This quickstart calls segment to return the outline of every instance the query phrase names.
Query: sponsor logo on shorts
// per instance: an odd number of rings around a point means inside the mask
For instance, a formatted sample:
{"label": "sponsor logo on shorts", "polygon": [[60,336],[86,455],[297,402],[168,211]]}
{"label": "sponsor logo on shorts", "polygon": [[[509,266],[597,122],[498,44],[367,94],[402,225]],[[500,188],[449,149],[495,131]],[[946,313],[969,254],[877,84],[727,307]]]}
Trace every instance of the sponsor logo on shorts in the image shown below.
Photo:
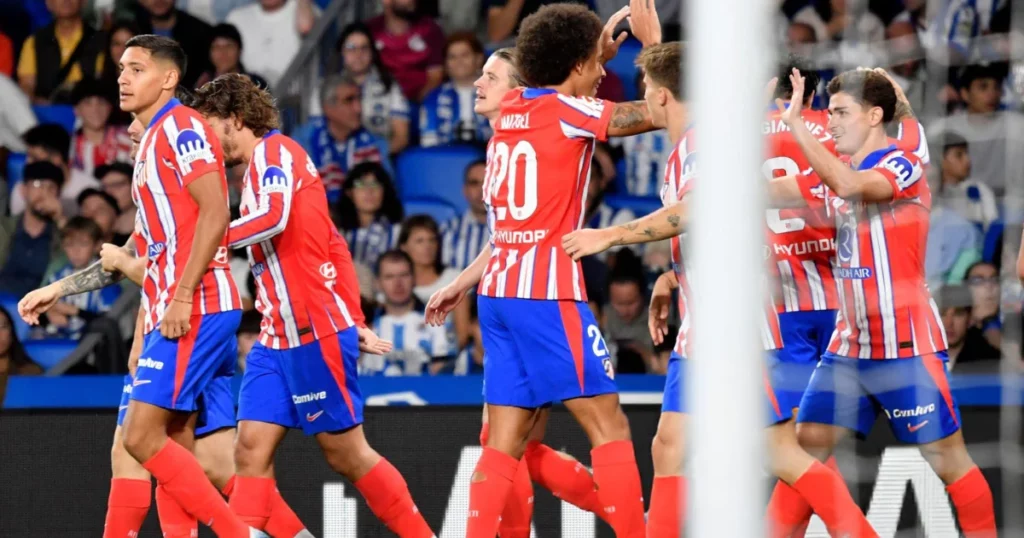
{"label": "sponsor logo on shorts", "polygon": [[319,418],[324,412],[325,411],[321,410],[313,414],[308,413],[306,414],[306,418],[308,422],[313,422]]}
{"label": "sponsor logo on shorts", "polygon": [[895,409],[890,412],[887,408],[886,412],[887,416],[891,419],[906,418],[923,416],[933,412],[936,410],[936,405],[932,403],[925,406],[917,406],[911,409]]}
{"label": "sponsor logo on shorts", "polygon": [[122,405],[118,407],[119,412],[121,410],[125,410],[130,406],[126,405]]}
{"label": "sponsor logo on shorts", "polygon": [[298,404],[308,403],[320,400],[325,400],[327,397],[326,391],[321,391],[319,392],[313,392],[302,395],[292,395],[293,403]]}
{"label": "sponsor logo on shorts", "polygon": [[131,394],[133,385],[131,383],[124,385],[123,389],[123,393]]}
{"label": "sponsor logo on shorts", "polygon": [[[164,366],[164,362],[154,360],[150,358],[140,358],[138,364],[138,368],[152,368],[158,370],[162,370]],[[136,380],[136,385],[140,384]]]}
{"label": "sponsor logo on shorts", "polygon": [[929,420],[925,420],[920,423],[915,425],[908,424],[907,426],[909,432],[913,433],[919,430],[928,424]]}

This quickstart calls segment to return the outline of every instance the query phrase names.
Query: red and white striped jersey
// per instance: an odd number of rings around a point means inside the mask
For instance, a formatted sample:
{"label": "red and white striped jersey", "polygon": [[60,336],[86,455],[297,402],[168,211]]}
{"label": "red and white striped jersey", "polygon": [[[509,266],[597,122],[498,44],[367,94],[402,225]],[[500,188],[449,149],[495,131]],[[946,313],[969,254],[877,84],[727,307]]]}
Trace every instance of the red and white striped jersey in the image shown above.
{"label": "red and white striped jersey", "polygon": [[[691,127],[686,129],[679,143],[671,152],[665,171],[665,180],[661,193],[661,199],[664,206],[670,206],[681,201],[692,191],[698,168],[698,157],[695,142],[694,131]],[[683,357],[688,357],[691,343],[690,334],[692,323],[690,302],[693,296],[692,276],[684,260],[685,241],[686,231],[679,235],[671,238],[670,243],[673,268],[679,284],[678,297],[679,316],[681,320],[674,351]],[[783,345],[777,310],[770,298],[766,296],[763,308],[764,314],[760,328],[760,336],[764,350],[780,349]]]}
{"label": "red and white striped jersey", "polygon": [[[330,217],[323,183],[320,179],[314,163],[298,143],[275,130],[270,132],[255,146],[245,175],[241,203],[241,217],[230,224],[229,237],[230,248],[248,247],[250,265],[257,287],[256,309],[263,314],[260,342],[271,349],[290,349],[330,336],[357,324],[347,303],[337,291],[339,277],[355,278],[350,256],[347,270],[340,269],[334,258],[342,255],[336,251],[344,246]],[[345,287],[355,287],[358,297],[358,284],[346,282]]]}
{"label": "red and white striped jersey", "polygon": [[587,301],[581,264],[572,260],[561,248],[562,236],[582,227],[592,157],[596,142],[606,140],[613,106],[601,100],[567,96],[548,89],[525,88],[510,91],[503,100],[493,136],[489,145],[487,170],[483,191],[487,209],[492,252],[477,293],[484,296],[535,299]]}
{"label": "red and white striped jersey", "polygon": [[798,182],[808,205],[825,208],[834,214],[836,230],[836,264],[833,271],[840,288],[840,307],[829,351],[840,356],[867,359],[905,358],[934,353],[948,349],[941,317],[926,284],[924,266],[931,196],[923,164],[916,155],[893,145],[870,154],[860,163],[859,170],[873,170],[881,174],[893,185],[893,200],[883,203],[863,203],[836,198],[817,176],[798,176]]}
{"label": "red and white striped jersey", "polygon": [[[146,249],[138,253],[148,257],[142,304],[146,312],[144,329],[147,334],[158,326],[176,290],[182,273],[191,253],[200,208],[187,189],[191,182],[209,173],[218,173],[224,193],[224,205],[228,204],[228,191],[220,142],[215,136],[209,136],[210,127],[197,112],[172,99],[156,114],[142,137],[135,163],[132,194],[138,208],[136,229],[146,238]],[[241,303],[237,289],[230,272],[226,233],[195,290],[193,298],[193,315],[202,315],[241,309]]]}

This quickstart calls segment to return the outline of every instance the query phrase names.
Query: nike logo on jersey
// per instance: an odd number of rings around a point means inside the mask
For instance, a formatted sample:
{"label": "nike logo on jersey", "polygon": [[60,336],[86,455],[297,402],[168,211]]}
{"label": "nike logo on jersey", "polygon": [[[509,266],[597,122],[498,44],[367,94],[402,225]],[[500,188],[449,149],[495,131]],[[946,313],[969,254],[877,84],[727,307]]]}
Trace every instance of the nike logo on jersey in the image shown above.
{"label": "nike logo on jersey", "polygon": [[908,430],[909,432],[913,433],[919,430],[925,426],[930,421],[926,420],[916,425],[907,424]]}
{"label": "nike logo on jersey", "polygon": [[321,410],[317,412],[312,414],[307,413],[306,418],[308,422],[313,422],[319,418],[324,412],[325,411]]}

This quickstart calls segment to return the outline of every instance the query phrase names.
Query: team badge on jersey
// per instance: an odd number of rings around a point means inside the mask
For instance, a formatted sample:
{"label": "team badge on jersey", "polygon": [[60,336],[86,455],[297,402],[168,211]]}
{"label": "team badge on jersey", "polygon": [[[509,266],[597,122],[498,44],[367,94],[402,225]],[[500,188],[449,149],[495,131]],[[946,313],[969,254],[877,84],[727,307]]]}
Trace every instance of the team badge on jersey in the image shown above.
{"label": "team badge on jersey", "polygon": [[181,163],[188,164],[198,160],[213,161],[214,159],[212,151],[205,139],[193,129],[183,129],[178,133],[173,147]]}
{"label": "team badge on jersey", "polygon": [[683,162],[680,177],[681,182],[683,183],[687,180],[691,179],[697,175],[697,152],[690,152],[685,158]]}
{"label": "team badge on jersey", "polygon": [[133,175],[133,179],[135,184],[140,186],[145,183],[145,160],[141,159],[138,159],[135,164]]}
{"label": "team badge on jersey", "polygon": [[854,225],[851,223],[844,223],[838,230],[836,242],[836,252],[839,260],[844,263],[848,263],[852,260],[854,247],[854,240],[856,232]]}
{"label": "team badge on jersey", "polygon": [[287,191],[290,187],[290,183],[287,175],[281,167],[273,166],[269,166],[264,172],[260,180],[260,187],[261,193],[280,192]]}

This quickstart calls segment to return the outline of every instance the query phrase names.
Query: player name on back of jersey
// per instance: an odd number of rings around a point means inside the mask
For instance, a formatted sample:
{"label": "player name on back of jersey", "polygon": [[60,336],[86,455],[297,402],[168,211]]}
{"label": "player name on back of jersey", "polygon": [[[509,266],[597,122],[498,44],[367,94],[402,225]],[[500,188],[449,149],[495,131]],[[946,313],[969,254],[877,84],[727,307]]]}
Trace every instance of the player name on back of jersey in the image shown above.
{"label": "player name on back of jersey", "polygon": [[[790,129],[781,118],[771,118],[763,122],[762,134],[767,135],[776,134],[782,132],[789,132]],[[820,141],[828,140],[832,138],[826,127],[820,124],[810,120],[805,120],[805,124],[810,132]]]}
{"label": "player name on back of jersey", "polygon": [[517,129],[530,129],[530,113],[528,112],[523,114],[516,113],[503,115],[500,119],[500,129],[504,130]]}

